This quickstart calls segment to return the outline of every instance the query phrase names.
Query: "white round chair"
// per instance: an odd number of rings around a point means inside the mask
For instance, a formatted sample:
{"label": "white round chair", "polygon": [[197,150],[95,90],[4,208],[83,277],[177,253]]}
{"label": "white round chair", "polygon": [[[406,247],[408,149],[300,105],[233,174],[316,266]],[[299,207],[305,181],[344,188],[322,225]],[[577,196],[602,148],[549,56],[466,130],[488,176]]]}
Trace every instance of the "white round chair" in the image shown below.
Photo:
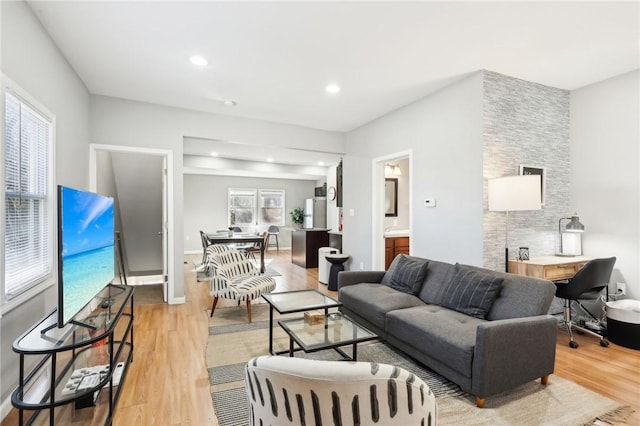
{"label": "white round chair", "polygon": [[245,381],[250,409],[251,425],[363,425],[401,425],[405,426],[416,425],[432,426],[437,424],[437,411],[435,397],[425,382],[413,374],[401,368],[390,365],[366,362],[325,361],[276,356],[261,356],[250,360],[245,367]]}

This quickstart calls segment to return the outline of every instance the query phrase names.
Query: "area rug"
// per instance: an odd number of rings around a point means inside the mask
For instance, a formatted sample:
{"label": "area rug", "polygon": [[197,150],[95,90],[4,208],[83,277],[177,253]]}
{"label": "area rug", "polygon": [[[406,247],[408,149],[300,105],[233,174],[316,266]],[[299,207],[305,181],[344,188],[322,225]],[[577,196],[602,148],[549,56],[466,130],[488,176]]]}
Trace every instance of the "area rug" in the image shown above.
{"label": "area rug", "polygon": [[[376,341],[358,346],[358,361],[372,361],[400,366],[422,378],[429,385],[437,399],[439,425],[591,425],[597,420],[611,423],[622,421],[632,413],[631,409],[569,381],[552,375],[547,386],[543,386],[537,381],[532,381],[509,392],[488,398],[484,409],[476,409],[474,397],[462,391],[458,386],[382,342]],[[216,309],[214,317],[210,320],[206,356],[206,361],[209,373],[213,406],[221,426],[236,426],[249,425],[247,400],[243,378],[244,365],[251,357],[268,354],[268,304],[260,303],[252,308],[253,322],[248,325],[245,310],[238,307]],[[288,348],[288,337],[277,325],[274,329],[274,349],[281,350]],[[341,358],[335,351],[328,350],[309,354],[297,352],[295,356],[329,360]]]}

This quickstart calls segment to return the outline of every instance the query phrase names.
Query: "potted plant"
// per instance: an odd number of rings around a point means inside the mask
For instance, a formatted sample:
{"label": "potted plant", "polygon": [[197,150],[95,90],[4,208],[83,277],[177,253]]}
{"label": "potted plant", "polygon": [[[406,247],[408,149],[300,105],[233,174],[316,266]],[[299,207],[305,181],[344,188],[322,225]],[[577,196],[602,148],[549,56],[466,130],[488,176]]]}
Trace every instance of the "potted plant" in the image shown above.
{"label": "potted plant", "polygon": [[292,222],[300,227],[303,223],[304,219],[304,211],[303,209],[298,207],[293,210],[289,213],[291,218]]}

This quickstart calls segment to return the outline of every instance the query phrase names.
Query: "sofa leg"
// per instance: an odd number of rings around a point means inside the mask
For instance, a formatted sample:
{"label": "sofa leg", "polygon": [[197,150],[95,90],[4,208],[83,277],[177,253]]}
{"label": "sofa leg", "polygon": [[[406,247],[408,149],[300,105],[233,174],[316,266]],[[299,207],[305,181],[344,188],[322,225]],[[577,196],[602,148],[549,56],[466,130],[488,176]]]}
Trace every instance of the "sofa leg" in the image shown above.
{"label": "sofa leg", "polygon": [[541,384],[545,386],[547,385],[549,381],[549,376],[551,375],[546,375],[541,377]]}
{"label": "sofa leg", "polygon": [[213,302],[211,310],[210,317],[213,317],[214,311],[217,304],[219,297],[214,295]]}
{"label": "sofa leg", "polygon": [[250,323],[252,322],[251,315],[251,302],[252,301],[248,300],[246,302],[248,318],[248,322]]}
{"label": "sofa leg", "polygon": [[479,408],[484,408],[485,402],[486,402],[486,398],[484,398],[476,397],[476,406]]}

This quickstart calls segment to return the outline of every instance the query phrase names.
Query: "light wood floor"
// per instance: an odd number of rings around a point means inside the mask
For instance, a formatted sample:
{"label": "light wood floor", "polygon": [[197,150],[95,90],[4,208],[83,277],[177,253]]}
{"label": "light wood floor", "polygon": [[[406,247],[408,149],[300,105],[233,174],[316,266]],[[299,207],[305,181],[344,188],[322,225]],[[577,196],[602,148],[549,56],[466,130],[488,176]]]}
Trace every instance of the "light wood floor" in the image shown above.
{"label": "light wood floor", "polygon": [[[206,310],[210,307],[211,299],[208,293],[208,283],[196,281],[192,262],[200,256],[185,256],[185,283],[186,303],[181,305],[143,305],[136,308],[135,317],[135,353],[116,412],[114,422],[115,426],[147,425],[218,425],[212,407],[204,355],[208,331],[208,316]],[[559,330],[555,374],[574,381],[592,390],[624,404],[631,405],[636,411],[626,424],[640,426],[640,352],[611,344],[609,348],[601,348],[596,339],[578,335],[579,349],[569,349],[565,332]],[[336,295],[317,282],[317,269],[306,270],[291,264],[289,251],[280,250],[279,256],[274,249],[269,251],[267,257],[272,268],[281,273],[282,277],[277,277],[277,291],[311,288],[316,288],[327,294]],[[2,426],[17,425],[17,416],[14,409],[11,414],[2,422]],[[233,302],[221,301],[218,306],[233,306]],[[88,424],[81,420],[76,424]]]}

